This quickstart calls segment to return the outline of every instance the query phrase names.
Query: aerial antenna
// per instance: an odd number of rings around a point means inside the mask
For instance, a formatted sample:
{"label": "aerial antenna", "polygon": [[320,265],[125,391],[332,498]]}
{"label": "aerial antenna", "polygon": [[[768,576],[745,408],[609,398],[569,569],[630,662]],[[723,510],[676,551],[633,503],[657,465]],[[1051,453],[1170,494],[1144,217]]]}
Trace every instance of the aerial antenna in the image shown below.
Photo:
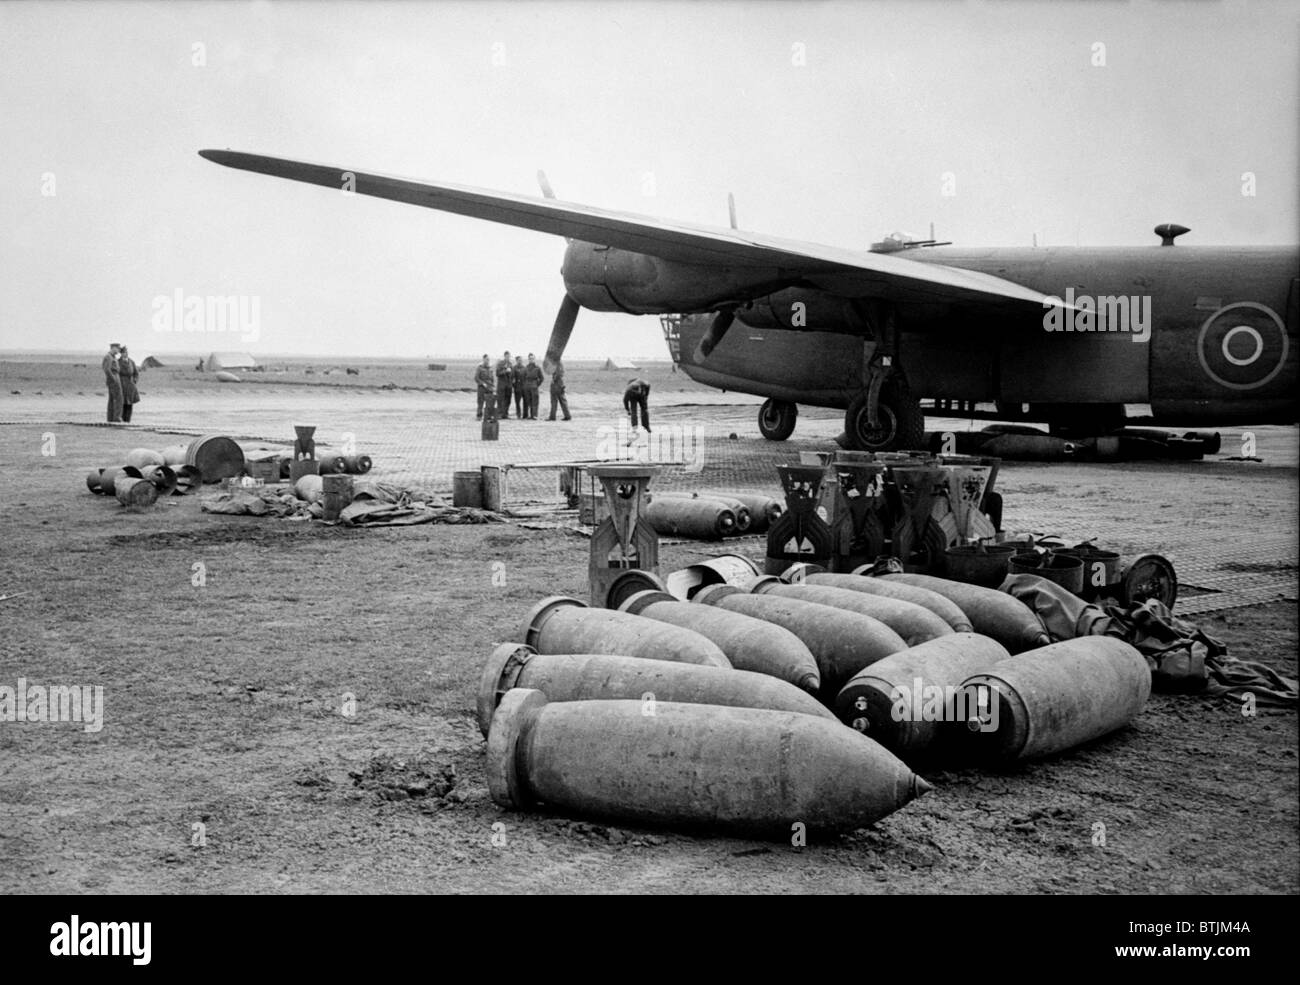
{"label": "aerial antenna", "polygon": [[1032,244],[1035,249],[1038,245],[1037,236],[1035,232],[1032,236]]}
{"label": "aerial antenna", "polygon": [[729,192],[727,197],[728,201],[729,216],[731,229],[738,230],[736,210],[734,195]]}

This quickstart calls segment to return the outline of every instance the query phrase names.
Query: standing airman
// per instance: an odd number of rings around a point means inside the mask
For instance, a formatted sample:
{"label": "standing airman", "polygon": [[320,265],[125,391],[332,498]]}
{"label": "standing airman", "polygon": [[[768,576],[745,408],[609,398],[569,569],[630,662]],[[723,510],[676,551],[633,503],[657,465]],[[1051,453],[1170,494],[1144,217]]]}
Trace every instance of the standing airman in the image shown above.
{"label": "standing airman", "polygon": [[122,422],[123,394],[119,374],[118,355],[120,347],[118,343],[111,343],[109,351],[102,360],[102,367],[105,377],[108,394],[107,401],[107,422]]}
{"label": "standing airman", "polygon": [[133,407],[140,399],[137,383],[139,375],[139,371],[136,365],[129,356],[127,347],[123,345],[120,349],[118,362],[122,399],[121,421],[130,423],[132,419]]}
{"label": "standing airman", "polygon": [[514,397],[516,414],[517,418],[522,419],[526,418],[525,393],[525,384],[524,380],[526,367],[523,362],[523,355],[517,356],[512,369],[512,389]]}
{"label": "standing airman", "polygon": [[509,351],[505,351],[502,359],[497,361],[495,368],[497,395],[497,416],[499,420],[509,419],[510,402],[512,394],[513,367]]}
{"label": "standing airman", "polygon": [[539,400],[539,392],[540,386],[544,379],[544,374],[540,366],[536,364],[534,353],[528,353],[528,363],[524,370],[524,412],[527,419],[538,420]]}
{"label": "standing airman", "polygon": [[557,405],[563,411],[563,421],[570,421],[571,417],[565,394],[564,369],[562,362],[557,359],[553,368],[550,385],[550,408],[549,421],[555,421]]}
{"label": "standing airman", "polygon": [[480,365],[476,367],[474,376],[477,392],[477,401],[476,420],[482,420],[485,405],[493,387],[493,374],[488,354],[484,354]]}

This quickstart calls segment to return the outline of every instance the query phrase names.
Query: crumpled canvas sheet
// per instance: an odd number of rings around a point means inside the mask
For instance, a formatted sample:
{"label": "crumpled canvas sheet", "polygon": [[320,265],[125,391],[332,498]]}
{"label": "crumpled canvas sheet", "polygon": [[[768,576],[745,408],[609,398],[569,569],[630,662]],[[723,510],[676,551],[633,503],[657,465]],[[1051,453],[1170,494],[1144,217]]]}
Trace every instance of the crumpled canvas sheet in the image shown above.
{"label": "crumpled canvas sheet", "polygon": [[[353,502],[340,513],[339,522],[344,525],[391,526],[431,523],[481,523],[506,522],[497,514],[486,510],[448,506],[442,497],[421,490],[404,488],[369,480],[355,482]],[[321,504],[300,500],[286,487],[260,487],[223,492],[202,498],[199,505],[203,512],[232,515],[272,516],[300,520],[320,519],[324,514]]]}
{"label": "crumpled canvas sheet", "polygon": [[1111,635],[1126,641],[1143,653],[1152,669],[1155,691],[1204,693],[1239,698],[1246,693],[1254,693],[1259,704],[1280,706],[1296,704],[1300,697],[1296,681],[1284,677],[1267,665],[1230,656],[1226,644],[1174,615],[1157,599],[1125,607],[1115,603],[1099,605],[1086,602],[1056,583],[1032,574],[1009,575],[1000,588],[1029,606],[1040,618],[1053,642],[1088,635]]}

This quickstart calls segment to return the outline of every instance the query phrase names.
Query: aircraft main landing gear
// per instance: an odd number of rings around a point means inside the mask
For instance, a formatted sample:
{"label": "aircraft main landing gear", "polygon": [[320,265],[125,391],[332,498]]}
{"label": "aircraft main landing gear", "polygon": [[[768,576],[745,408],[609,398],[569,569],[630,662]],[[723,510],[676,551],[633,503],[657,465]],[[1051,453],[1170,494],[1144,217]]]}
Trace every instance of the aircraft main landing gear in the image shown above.
{"label": "aircraft main landing gear", "polygon": [[865,391],[852,401],[846,413],[845,425],[848,447],[854,450],[877,452],[924,447],[924,416],[917,398],[913,397],[905,384],[896,378],[888,381],[881,388],[877,415],[880,426],[872,427],[869,420],[868,407],[869,392]]}
{"label": "aircraft main landing gear", "polygon": [[764,438],[771,441],[783,441],[789,438],[795,429],[797,416],[797,404],[770,398],[763,403],[758,416],[759,430]]}

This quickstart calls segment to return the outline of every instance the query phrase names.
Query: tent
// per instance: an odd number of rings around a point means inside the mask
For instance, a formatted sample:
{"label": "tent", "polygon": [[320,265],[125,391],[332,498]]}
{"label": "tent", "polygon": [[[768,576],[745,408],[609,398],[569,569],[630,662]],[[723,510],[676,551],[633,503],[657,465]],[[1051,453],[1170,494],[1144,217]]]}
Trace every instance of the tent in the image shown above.
{"label": "tent", "polygon": [[616,359],[611,357],[606,360],[604,367],[605,370],[635,370],[639,368],[628,359]]}
{"label": "tent", "polygon": [[165,365],[154,356],[150,355],[141,363],[140,369],[161,368]]}
{"label": "tent", "polygon": [[225,353],[214,353],[210,354],[205,364],[204,369],[209,372],[236,369],[259,369],[259,364],[250,354],[229,352]]}

